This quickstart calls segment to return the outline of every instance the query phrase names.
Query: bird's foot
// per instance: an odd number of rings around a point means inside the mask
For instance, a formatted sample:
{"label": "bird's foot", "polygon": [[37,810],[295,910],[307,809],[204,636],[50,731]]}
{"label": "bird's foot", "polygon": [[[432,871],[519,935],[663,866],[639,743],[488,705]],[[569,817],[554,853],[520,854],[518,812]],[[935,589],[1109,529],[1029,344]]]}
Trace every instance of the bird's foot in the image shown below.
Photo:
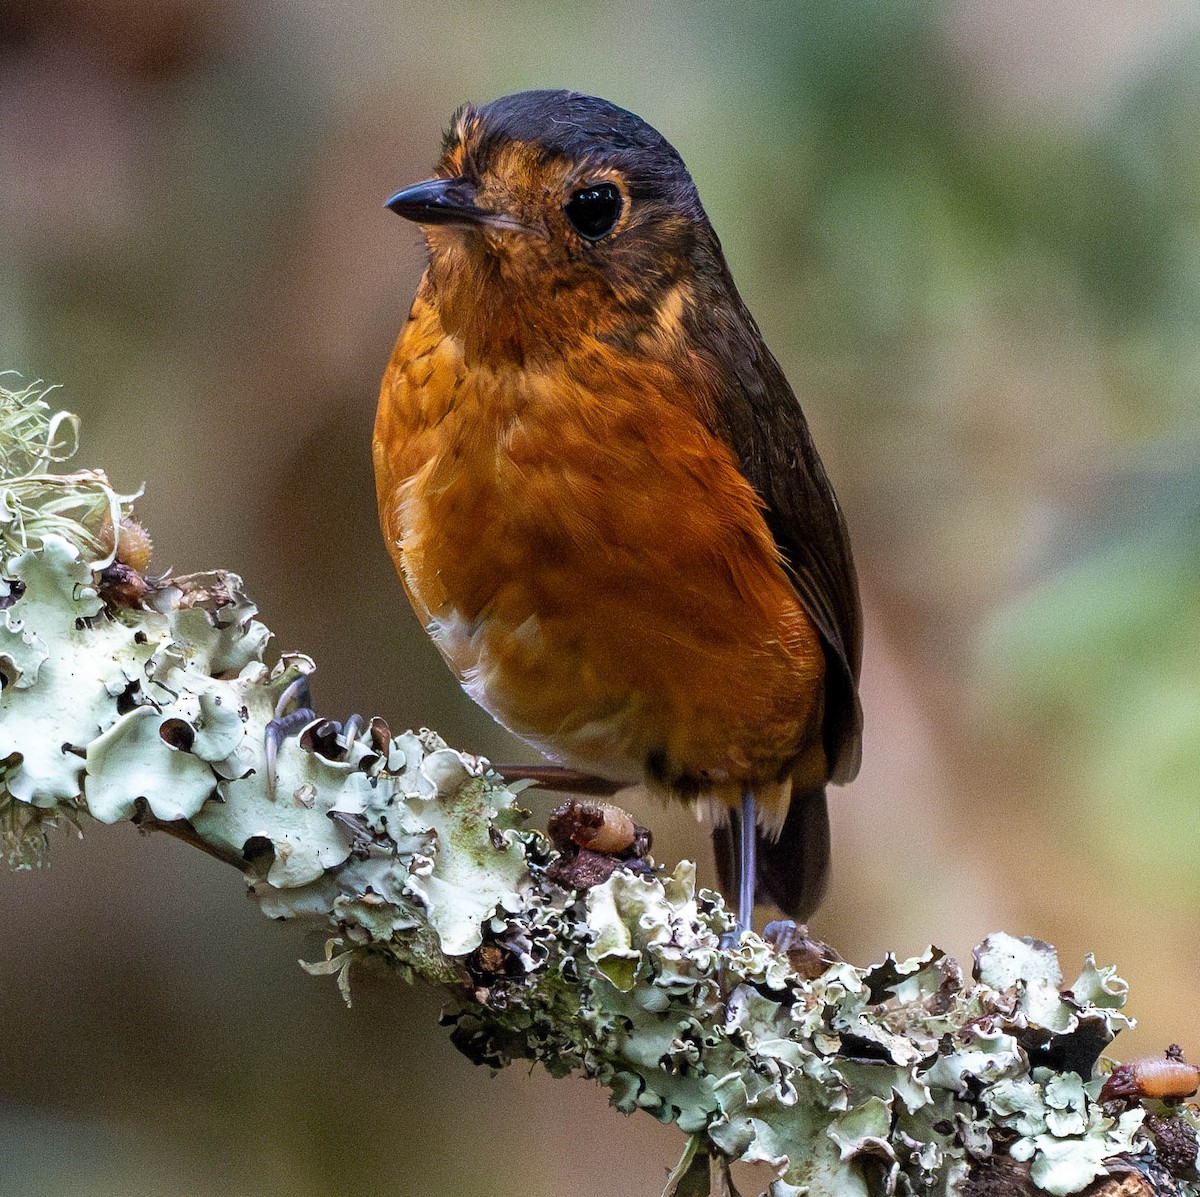
{"label": "bird's foot", "polygon": [[[348,759],[353,744],[362,732],[366,722],[360,714],[354,712],[343,722],[332,719],[318,719],[301,737],[300,742],[303,749],[333,761]],[[310,716],[310,721],[316,716]]]}
{"label": "bird's foot", "polygon": [[743,930],[739,925],[722,934],[719,939],[719,947],[722,952],[728,952],[733,950],[739,945]]}
{"label": "bird's foot", "polygon": [[[320,718],[312,707],[306,679],[302,678],[287,688],[276,707],[276,716],[268,723],[264,735],[268,792],[274,798],[277,778],[277,759],[280,746],[287,737],[300,733],[300,748],[333,761],[351,760],[353,746],[367,725],[361,713],[353,713],[344,721]],[[381,720],[373,720],[370,725],[372,745],[376,753],[387,759],[387,745],[390,735]],[[287,707],[293,700],[303,704],[289,711]],[[302,682],[302,687],[292,691]]]}
{"label": "bird's foot", "polygon": [[782,919],[770,922],[765,926],[762,937],[771,946],[782,952],[788,951],[791,944],[802,938],[807,938],[808,930],[806,925],[797,925],[793,919]]}
{"label": "bird's foot", "polygon": [[295,679],[284,689],[275,705],[274,717],[267,725],[264,732],[264,750],[266,765],[266,776],[269,797],[273,800],[275,796],[278,751],[285,738],[298,732],[317,717],[312,707],[312,698],[308,675],[304,674]]}
{"label": "bird's foot", "polygon": [[792,919],[772,921],[764,928],[763,937],[776,951],[787,955],[794,970],[804,979],[811,980],[821,975],[834,964],[841,963],[843,959],[837,951],[826,944],[811,937],[808,927],[804,924],[796,924]]}

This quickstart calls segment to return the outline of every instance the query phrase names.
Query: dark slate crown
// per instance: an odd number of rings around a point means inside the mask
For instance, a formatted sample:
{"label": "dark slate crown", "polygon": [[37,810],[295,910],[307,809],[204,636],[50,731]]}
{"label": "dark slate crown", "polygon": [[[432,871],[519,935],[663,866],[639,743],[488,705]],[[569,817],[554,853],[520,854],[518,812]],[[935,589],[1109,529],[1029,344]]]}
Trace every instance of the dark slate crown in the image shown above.
{"label": "dark slate crown", "polygon": [[628,179],[632,195],[655,199],[702,220],[704,215],[694,184],[680,155],[665,137],[638,116],[603,99],[565,90],[532,90],[502,97],[473,110],[478,123],[478,139],[473,147],[477,161],[483,163],[497,146],[512,140],[538,145],[547,155],[615,167]]}

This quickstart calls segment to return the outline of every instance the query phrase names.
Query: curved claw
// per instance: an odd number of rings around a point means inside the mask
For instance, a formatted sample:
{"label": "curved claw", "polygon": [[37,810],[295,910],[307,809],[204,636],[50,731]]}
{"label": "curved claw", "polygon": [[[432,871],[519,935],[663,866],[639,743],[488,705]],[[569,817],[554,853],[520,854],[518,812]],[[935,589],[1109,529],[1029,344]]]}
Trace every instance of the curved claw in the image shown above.
{"label": "curved claw", "polygon": [[283,714],[294,700],[299,703],[301,709],[312,709],[312,699],[308,674],[302,674],[290,683],[279,696],[274,711],[276,721],[282,718]]}
{"label": "curved claw", "polygon": [[351,713],[341,730],[345,743],[345,749],[348,754],[353,743],[359,736],[364,725],[364,718],[358,713]]}
{"label": "curved claw", "polygon": [[306,706],[297,709],[282,717],[278,716],[267,724],[264,733],[264,746],[268,793],[269,799],[274,800],[276,789],[276,763],[279,747],[285,738],[296,733],[307,724],[317,717],[315,711]]}
{"label": "curved claw", "polygon": [[363,717],[355,712],[344,722],[332,719],[318,719],[301,737],[301,746],[305,751],[314,752],[330,761],[345,760],[348,764],[351,759],[351,750],[355,741],[361,734],[364,723]]}
{"label": "curved claw", "polygon": [[[319,718],[313,708],[308,674],[302,674],[293,680],[281,693],[274,707],[274,717],[267,725],[264,732],[264,750],[268,793],[271,800],[275,798],[276,789],[278,752],[283,740]],[[360,714],[352,713],[344,724],[334,720],[324,720],[313,730],[323,738],[301,745],[307,749],[336,760],[341,750],[349,758],[351,746],[362,732],[365,722]],[[345,747],[336,743],[340,737]],[[289,710],[295,702],[301,705]]]}
{"label": "curved claw", "polygon": [[276,708],[277,716],[265,727],[264,740],[268,791],[271,798],[275,796],[277,755],[283,740],[309,726],[309,730],[301,738],[301,747],[306,751],[315,753],[330,760],[350,760],[352,746],[362,733],[366,723],[361,713],[352,713],[345,722],[329,719],[321,719],[310,706],[304,705],[284,715],[278,713],[286,707],[286,700],[299,696],[312,701],[307,689],[298,685],[306,679],[298,679],[285,692]]}
{"label": "curved claw", "polygon": [[[312,697],[308,674],[301,674],[284,689],[277,700],[274,709],[274,717],[267,725],[264,731],[264,751],[268,796],[273,802],[276,792],[277,769],[276,765],[279,748],[286,737],[297,732],[317,716],[312,708]],[[299,702],[299,707],[289,711],[292,704]]]}

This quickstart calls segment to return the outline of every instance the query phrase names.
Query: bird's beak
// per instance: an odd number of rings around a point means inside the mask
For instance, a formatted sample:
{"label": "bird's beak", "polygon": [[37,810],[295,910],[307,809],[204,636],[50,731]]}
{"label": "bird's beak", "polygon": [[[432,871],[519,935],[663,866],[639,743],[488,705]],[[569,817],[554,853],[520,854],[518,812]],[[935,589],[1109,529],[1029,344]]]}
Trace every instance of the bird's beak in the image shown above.
{"label": "bird's beak", "polygon": [[422,224],[465,223],[477,223],[488,214],[476,206],[474,185],[462,178],[436,178],[412,185],[396,193],[384,205],[407,219]]}
{"label": "bird's beak", "polygon": [[422,225],[447,224],[482,225],[526,231],[525,226],[503,213],[480,208],[476,202],[475,185],[465,178],[436,178],[414,184],[396,193],[386,202],[385,206],[405,218]]}

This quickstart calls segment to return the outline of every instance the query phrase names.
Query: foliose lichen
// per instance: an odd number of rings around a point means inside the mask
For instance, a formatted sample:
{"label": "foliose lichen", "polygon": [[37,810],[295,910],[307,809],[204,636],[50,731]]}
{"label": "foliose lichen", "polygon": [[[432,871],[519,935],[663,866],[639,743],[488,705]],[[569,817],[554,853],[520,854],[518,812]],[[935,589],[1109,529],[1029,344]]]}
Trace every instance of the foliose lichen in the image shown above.
{"label": "foliose lichen", "polygon": [[[1200,1123],[1194,1106],[1156,1108],[1148,1130],[1146,1103],[1102,1104],[1102,1051],[1126,1024],[1124,982],[1090,960],[1067,988],[1052,948],[1038,941],[993,934],[977,951],[972,980],[938,950],[860,968],[838,960],[798,974],[785,952],[754,933],[723,950],[733,922],[719,895],[697,887],[693,865],[624,870],[579,893],[554,880],[552,846],[526,823],[516,797],[484,761],[450,748],[428,730],[393,735],[382,721],[314,722],[285,740],[269,768],[265,733],[295,682],[314,667],[297,653],[266,663],[268,633],[237,577],[226,572],[147,581],[135,606],[105,596],[102,571],[117,554],[128,505],[97,472],[74,475],[70,486],[46,474],[57,424],[32,393],[4,392],[0,407],[0,507],[9,520],[0,527],[0,821],[16,863],[40,858],[46,822],[59,815],[167,827],[239,867],[266,915],[323,926],[330,934],[326,960],[307,966],[348,986],[349,966],[368,954],[449,989],[451,1037],[471,1058],[496,1068],[516,1058],[541,1061],[555,1076],[577,1071],[608,1087],[614,1106],[678,1124],[691,1140],[668,1191],[682,1194],[712,1159],[762,1161],[776,1171],[771,1197],[957,1192],[971,1172],[1001,1155],[1026,1168],[1030,1185],[1058,1197],[1082,1191],[1115,1160],[1155,1160],[1156,1144],[1169,1142],[1175,1191],[1200,1197],[1193,1146]],[[31,495],[55,508],[45,519]]]}

